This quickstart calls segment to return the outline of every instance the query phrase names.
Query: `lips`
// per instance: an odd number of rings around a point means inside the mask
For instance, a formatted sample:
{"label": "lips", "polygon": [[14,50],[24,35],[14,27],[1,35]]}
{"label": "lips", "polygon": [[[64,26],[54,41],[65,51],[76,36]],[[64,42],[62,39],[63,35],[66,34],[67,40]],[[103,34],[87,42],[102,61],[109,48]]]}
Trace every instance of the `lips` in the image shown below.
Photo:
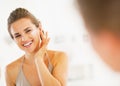
{"label": "lips", "polygon": [[30,45],[34,42],[32,41],[30,41],[23,44],[23,46],[27,48],[31,46]]}

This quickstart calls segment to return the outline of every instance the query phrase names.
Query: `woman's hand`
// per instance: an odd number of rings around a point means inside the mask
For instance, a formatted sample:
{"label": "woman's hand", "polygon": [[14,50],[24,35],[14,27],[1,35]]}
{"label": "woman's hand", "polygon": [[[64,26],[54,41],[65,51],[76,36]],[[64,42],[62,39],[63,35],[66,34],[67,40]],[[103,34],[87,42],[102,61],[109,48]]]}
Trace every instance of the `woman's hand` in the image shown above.
{"label": "woman's hand", "polygon": [[[52,63],[51,61],[52,65],[53,65],[52,74],[49,70],[48,68],[49,64],[48,66],[44,63],[44,59],[43,59],[46,53],[47,53],[47,49],[46,49],[50,39],[48,37],[48,33],[45,33],[41,31],[40,34],[41,34],[41,38],[42,40],[40,49],[38,51],[35,56],[35,63],[39,77],[41,85],[42,86],[66,86],[66,82],[67,70],[67,60],[68,62],[67,58],[66,54],[65,54],[62,52],[52,52],[55,53],[55,54],[52,59],[53,59],[54,62]],[[56,63],[55,65],[52,64]]]}
{"label": "woman's hand", "polygon": [[35,53],[35,58],[38,58],[43,60],[44,56],[45,55],[47,50],[47,46],[49,42],[50,38],[48,38],[48,33],[46,31],[44,34],[44,31],[40,30],[40,35],[42,42],[41,40],[40,48],[36,54]]}

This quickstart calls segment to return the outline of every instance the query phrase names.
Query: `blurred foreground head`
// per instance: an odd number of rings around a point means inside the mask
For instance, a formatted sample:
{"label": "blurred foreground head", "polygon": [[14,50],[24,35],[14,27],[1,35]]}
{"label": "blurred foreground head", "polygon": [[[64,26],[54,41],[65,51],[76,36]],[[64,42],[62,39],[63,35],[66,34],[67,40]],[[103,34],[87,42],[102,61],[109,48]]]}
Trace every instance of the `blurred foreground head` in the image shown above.
{"label": "blurred foreground head", "polygon": [[89,33],[91,40],[93,46],[100,56],[113,70],[118,71],[120,72],[120,0],[77,0],[78,6],[83,19],[88,32],[90,32]]}

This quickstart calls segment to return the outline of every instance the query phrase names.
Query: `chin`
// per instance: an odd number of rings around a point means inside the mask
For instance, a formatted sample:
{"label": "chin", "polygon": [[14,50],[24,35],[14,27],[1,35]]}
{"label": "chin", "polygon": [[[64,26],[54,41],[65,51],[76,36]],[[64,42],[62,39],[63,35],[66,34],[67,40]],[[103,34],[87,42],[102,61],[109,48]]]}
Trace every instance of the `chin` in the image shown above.
{"label": "chin", "polygon": [[21,50],[22,50],[26,53],[34,53],[35,49],[31,47],[32,48],[21,48]]}
{"label": "chin", "polygon": [[28,52],[26,53],[32,53],[30,54],[35,53],[40,49],[37,47],[33,47],[35,48],[30,48],[24,51]]}

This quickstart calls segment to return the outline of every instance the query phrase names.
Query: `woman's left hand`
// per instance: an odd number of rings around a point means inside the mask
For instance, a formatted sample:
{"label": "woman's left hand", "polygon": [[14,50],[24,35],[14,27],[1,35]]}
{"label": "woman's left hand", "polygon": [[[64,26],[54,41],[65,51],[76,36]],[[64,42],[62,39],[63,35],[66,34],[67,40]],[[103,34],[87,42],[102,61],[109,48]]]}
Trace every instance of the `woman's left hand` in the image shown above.
{"label": "woman's left hand", "polygon": [[[42,86],[66,86],[67,76],[67,69],[68,65],[67,67],[68,62],[66,54],[62,52],[53,52],[55,53],[54,58],[53,57],[51,62],[51,60],[50,61],[53,67],[52,72],[50,72],[48,67],[49,65],[47,66],[44,61],[44,57],[47,52],[47,46],[49,42],[50,39],[48,37],[48,33],[45,33],[41,31],[41,36],[42,40],[40,49],[38,51],[35,56],[36,56],[35,58],[35,62],[39,77],[40,81]],[[54,61],[53,64],[52,61]]]}
{"label": "woman's left hand", "polygon": [[43,60],[45,53],[46,55],[47,50],[47,46],[49,42],[50,38],[48,38],[48,32],[46,32],[44,33],[41,29],[40,34],[40,36],[42,40],[40,45],[40,49],[38,51],[35,55],[35,58],[39,58]]}

